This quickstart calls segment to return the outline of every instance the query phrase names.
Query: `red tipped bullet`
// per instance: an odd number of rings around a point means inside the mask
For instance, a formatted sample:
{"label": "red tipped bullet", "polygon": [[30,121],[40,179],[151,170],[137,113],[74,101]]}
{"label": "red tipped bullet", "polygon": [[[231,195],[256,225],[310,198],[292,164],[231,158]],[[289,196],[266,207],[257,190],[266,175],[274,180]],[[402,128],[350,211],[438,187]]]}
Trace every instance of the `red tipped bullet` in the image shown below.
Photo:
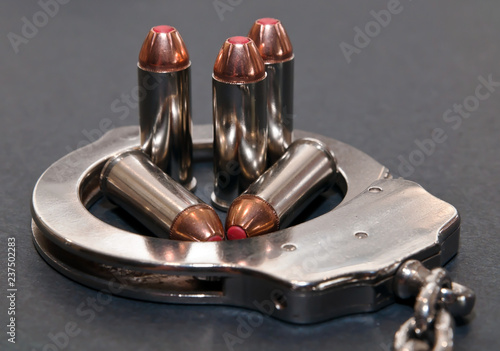
{"label": "red tipped bullet", "polygon": [[246,37],[237,36],[226,39],[215,61],[213,72],[213,110],[214,132],[214,167],[215,179],[212,201],[218,208],[227,209],[232,201],[266,170],[267,163],[267,128],[266,105],[266,76],[264,63],[253,41]]}
{"label": "red tipped bullet", "polygon": [[186,47],[178,31],[173,27],[164,25],[151,28],[143,44],[139,54],[138,69],[138,81],[140,93],[145,97],[141,99],[139,108],[141,132],[141,142],[143,151],[151,157],[152,161],[174,179],[191,190],[196,186],[196,181],[192,174],[192,135],[190,77],[190,68],[191,64]]}
{"label": "red tipped bullet", "polygon": [[158,236],[175,240],[192,241],[217,241],[224,240],[224,232],[222,224],[216,212],[212,208],[167,175],[155,165],[151,161],[144,153],[138,150],[131,150],[111,158],[105,165],[101,173],[101,189],[106,196],[137,219]]}
{"label": "red tipped bullet", "polygon": [[333,184],[336,178],[336,160],[329,148],[318,139],[306,138],[293,142],[282,157],[250,186],[244,193],[234,200],[229,209],[226,220],[227,238],[233,240],[265,234],[287,227],[298,214],[306,208],[317,195],[326,190]]}
{"label": "red tipped bullet", "polygon": [[254,41],[265,64],[267,76],[268,88],[267,96],[268,126],[268,160],[271,165],[280,158],[291,143],[293,136],[293,109],[294,75],[294,57],[292,45],[286,31],[279,20],[272,18],[262,18],[255,21],[248,35]]}

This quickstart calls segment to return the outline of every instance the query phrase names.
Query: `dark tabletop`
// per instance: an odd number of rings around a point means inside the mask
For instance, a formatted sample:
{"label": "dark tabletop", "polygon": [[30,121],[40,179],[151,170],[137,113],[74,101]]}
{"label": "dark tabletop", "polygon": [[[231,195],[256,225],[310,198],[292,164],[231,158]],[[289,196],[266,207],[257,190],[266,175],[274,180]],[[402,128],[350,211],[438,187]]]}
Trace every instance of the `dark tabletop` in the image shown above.
{"label": "dark tabletop", "polygon": [[[136,102],[127,100],[136,85],[136,60],[143,40],[151,25],[172,24],[180,30],[192,59],[193,123],[211,123],[211,72],[216,55],[225,37],[246,34],[254,19],[267,16],[281,19],[290,35],[295,51],[295,128],[316,132],[347,142],[390,168],[393,174],[416,181],[434,195],[454,205],[462,215],[460,253],[446,266],[455,280],[474,289],[478,297],[475,310],[468,324],[459,323],[455,331],[455,350],[500,350],[500,338],[497,329],[500,312],[498,258],[500,245],[498,196],[500,163],[498,155],[500,92],[499,1],[492,1],[391,1],[254,1],[238,0],[82,2],[72,1],[55,7],[52,0],[40,1],[52,5],[44,8],[36,2],[4,1],[0,4],[0,95],[1,147],[0,216],[1,244],[0,277],[1,295],[7,294],[7,237],[15,237],[17,253],[16,345],[7,342],[8,298],[0,297],[0,350],[227,350],[224,335],[237,335],[238,318],[246,318],[250,312],[238,308],[147,303],[118,297],[82,316],[81,308],[90,305],[98,292],[63,277],[44,262],[32,245],[30,225],[30,195],[39,175],[52,163],[88,139],[88,132],[101,129],[100,122],[109,117],[114,127],[139,123]],[[410,305],[392,305],[378,312],[345,317],[314,325],[297,326],[269,318],[234,346],[234,350],[388,350],[395,331],[413,313]],[[50,337],[63,331],[69,322],[74,322],[79,332],[56,347]],[[438,132],[445,140],[424,151],[425,144]],[[378,18],[383,25],[369,24]]]}

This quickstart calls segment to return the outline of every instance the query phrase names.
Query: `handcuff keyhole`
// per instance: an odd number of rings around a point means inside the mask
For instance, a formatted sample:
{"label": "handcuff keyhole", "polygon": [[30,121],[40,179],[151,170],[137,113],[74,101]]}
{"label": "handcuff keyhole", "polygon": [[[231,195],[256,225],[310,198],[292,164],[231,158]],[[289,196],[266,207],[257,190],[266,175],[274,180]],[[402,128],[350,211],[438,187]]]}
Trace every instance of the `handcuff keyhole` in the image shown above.
{"label": "handcuff keyhole", "polygon": [[271,298],[274,304],[275,304],[275,308],[278,310],[282,310],[286,308],[287,306],[287,300],[285,296],[280,292],[274,292]]}

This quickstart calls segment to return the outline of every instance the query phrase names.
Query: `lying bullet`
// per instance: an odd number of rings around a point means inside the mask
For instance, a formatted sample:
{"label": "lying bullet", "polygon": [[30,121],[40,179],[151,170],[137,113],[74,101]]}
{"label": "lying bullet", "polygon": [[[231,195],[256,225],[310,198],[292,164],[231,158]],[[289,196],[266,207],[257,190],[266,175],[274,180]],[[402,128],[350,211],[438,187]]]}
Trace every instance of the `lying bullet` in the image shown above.
{"label": "lying bullet", "polygon": [[192,155],[193,151],[191,109],[190,72],[191,63],[185,45],[178,31],[172,26],[162,25],[151,28],[143,44],[139,54],[138,71],[138,82],[140,98],[139,107],[141,134],[141,143],[143,151],[150,156],[153,162],[173,178],[190,190],[195,189],[196,181],[192,174]]}
{"label": "lying bullet", "polygon": [[262,18],[255,21],[248,35],[255,43],[265,64],[268,88],[267,93],[268,142],[268,163],[272,164],[278,160],[285,152],[288,147],[292,142],[293,130],[293,104],[294,82],[294,58],[293,49],[288,35],[284,28],[279,20],[271,18]]}
{"label": "lying bullet", "polygon": [[241,195],[231,204],[226,220],[227,236],[229,240],[241,239],[268,233],[287,227],[297,215],[307,207],[315,197],[334,184],[336,177],[336,159],[327,146],[317,139],[305,138],[293,142],[282,157],[260,177]]}
{"label": "lying bullet", "polygon": [[102,192],[115,203],[124,209],[159,237],[166,237],[174,240],[197,241],[219,241],[224,239],[224,232],[222,224],[214,209],[209,206],[167,175],[159,168],[152,163],[148,156],[138,150],[128,151],[111,158],[105,165],[101,173],[100,182]]}
{"label": "lying bullet", "polygon": [[213,77],[213,92],[214,150],[214,191],[211,197],[212,201],[218,208],[227,209],[232,201],[266,170],[267,162],[267,134],[265,65],[252,40],[246,37],[237,36],[227,39],[223,45],[214,64]]}

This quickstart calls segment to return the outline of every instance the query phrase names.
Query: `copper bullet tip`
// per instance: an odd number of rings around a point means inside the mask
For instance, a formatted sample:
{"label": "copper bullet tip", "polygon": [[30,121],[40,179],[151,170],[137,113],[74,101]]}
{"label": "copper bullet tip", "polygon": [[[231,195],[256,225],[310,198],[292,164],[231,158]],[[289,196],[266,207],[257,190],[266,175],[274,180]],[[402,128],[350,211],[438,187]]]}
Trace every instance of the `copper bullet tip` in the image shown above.
{"label": "copper bullet tip", "polygon": [[227,39],[222,46],[214,65],[213,77],[220,81],[230,83],[252,83],[264,79],[266,75],[264,63],[254,43],[250,38],[240,36],[236,36]]}
{"label": "copper bullet tip", "polygon": [[170,229],[170,239],[176,240],[193,241],[219,241],[224,240],[224,231],[223,226],[216,212],[209,205],[203,204],[197,204],[187,208],[178,214],[174,220]]}
{"label": "copper bullet tip", "polygon": [[189,55],[184,42],[178,31],[173,27],[166,25],[161,25],[151,28],[143,44],[139,54],[139,67],[145,70],[159,73],[179,71],[184,69],[190,66],[190,62]]}
{"label": "copper bullet tip", "polygon": [[226,220],[227,236],[229,240],[241,239],[269,233],[279,229],[279,218],[274,209],[270,204],[258,196],[247,194],[243,194],[234,200],[229,209]]}
{"label": "copper bullet tip", "polygon": [[271,18],[262,18],[255,21],[248,35],[255,43],[259,51],[259,52],[265,63],[274,63],[287,61],[293,58],[293,49],[288,35],[286,31],[279,20]]}

